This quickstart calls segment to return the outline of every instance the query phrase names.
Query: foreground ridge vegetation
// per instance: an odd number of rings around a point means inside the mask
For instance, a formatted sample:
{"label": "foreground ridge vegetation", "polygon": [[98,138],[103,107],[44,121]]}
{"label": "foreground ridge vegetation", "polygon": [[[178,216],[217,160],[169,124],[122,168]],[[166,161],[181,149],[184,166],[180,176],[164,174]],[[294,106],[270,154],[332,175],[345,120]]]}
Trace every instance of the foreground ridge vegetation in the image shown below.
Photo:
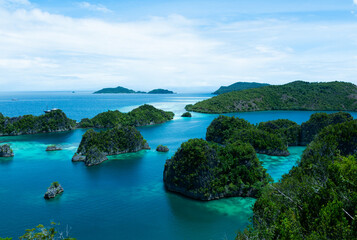
{"label": "foreground ridge vegetation", "polygon": [[[45,227],[44,225],[40,224],[34,228],[30,229],[26,229],[26,233],[23,235],[19,237],[19,239],[28,240],[77,240],[74,238],[72,238],[67,235],[69,235],[69,231],[68,226],[66,232],[63,232],[58,230],[58,226],[59,224],[52,222],[50,227]],[[0,236],[0,240],[11,240],[14,238],[1,238]]]}
{"label": "foreground ridge vegetation", "polygon": [[231,92],[222,94],[214,97],[197,103],[193,105],[187,105],[185,110],[206,113],[221,113],[238,112],[255,111],[278,110],[299,110],[340,111],[357,111],[357,87],[351,83],[339,82],[317,83],[311,83],[300,81],[297,81],[283,85],[267,86],[264,87]]}
{"label": "foreground ridge vegetation", "polygon": [[256,126],[243,119],[225,116],[220,116],[212,121],[207,129],[206,136],[206,140],[225,145],[237,141],[248,142],[255,148],[256,152],[270,155],[285,156],[289,155],[287,147],[290,146],[304,146],[308,144],[313,140],[314,136],[318,133],[325,127],[332,124],[347,122],[353,120],[353,117],[348,113],[342,112],[332,113],[333,114],[319,113],[312,114],[309,120],[301,125],[301,126],[294,122],[286,119],[280,119],[266,122],[262,122]]}
{"label": "foreground ridge vegetation", "polygon": [[224,146],[208,142],[202,139],[191,139],[182,144],[173,157],[166,162],[164,172],[164,183],[166,188],[170,191],[177,192],[188,197],[201,200],[211,200],[226,197],[240,196],[243,197],[255,197],[259,195],[261,190],[271,179],[257,157],[253,147],[248,143],[237,142]]}
{"label": "foreground ridge vegetation", "polygon": [[239,233],[236,239],[357,239],[357,163],[356,159],[357,139],[357,120],[327,126],[317,135],[304,152],[301,161],[289,173],[283,176],[281,180],[266,187],[254,205],[253,211],[252,226]]}
{"label": "foreground ridge vegetation", "polygon": [[77,125],[82,128],[112,128],[116,126],[143,126],[163,123],[167,121],[172,120],[174,116],[174,112],[164,111],[156,108],[151,105],[146,104],[134,109],[128,113],[123,113],[117,110],[104,112],[97,115],[91,119],[86,118],[81,120],[81,122]]}

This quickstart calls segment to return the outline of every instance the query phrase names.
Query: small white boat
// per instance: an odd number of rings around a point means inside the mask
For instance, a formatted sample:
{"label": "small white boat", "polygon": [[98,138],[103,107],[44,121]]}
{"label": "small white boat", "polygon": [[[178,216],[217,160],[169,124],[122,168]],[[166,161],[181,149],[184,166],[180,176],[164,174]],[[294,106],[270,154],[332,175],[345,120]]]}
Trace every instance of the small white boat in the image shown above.
{"label": "small white boat", "polygon": [[54,108],[50,110],[44,110],[45,113],[49,113],[53,111],[60,110],[58,108]]}

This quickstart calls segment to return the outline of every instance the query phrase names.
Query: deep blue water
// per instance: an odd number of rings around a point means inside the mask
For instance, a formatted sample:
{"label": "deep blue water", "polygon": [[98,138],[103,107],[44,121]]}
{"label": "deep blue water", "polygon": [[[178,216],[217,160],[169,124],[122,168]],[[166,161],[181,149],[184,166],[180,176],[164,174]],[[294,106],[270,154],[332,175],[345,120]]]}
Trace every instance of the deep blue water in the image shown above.
{"label": "deep blue water", "polygon": [[[231,198],[208,202],[195,201],[164,191],[162,176],[165,161],[172,156],[181,143],[191,138],[204,138],[207,126],[217,115],[193,113],[193,118],[180,118],[184,106],[211,96],[207,94],[148,95],[95,95],[87,93],[49,92],[37,93],[0,93],[0,112],[8,116],[31,114],[39,115],[48,106],[62,109],[71,118],[78,120],[85,117],[92,117],[100,112],[117,109],[127,111],[141,104],[148,103],[160,108],[176,112],[175,120],[160,125],[138,128],[153,149],[136,153],[113,156],[107,161],[98,166],[85,167],[83,163],[72,163],[71,158],[79,144],[81,137],[85,130],[78,130],[62,133],[12,137],[1,137],[0,142],[10,142],[15,153],[15,157],[0,160],[0,237],[10,236],[15,238],[24,233],[24,229],[33,227],[40,223],[46,225],[53,221],[61,223],[61,230],[70,227],[71,236],[81,239],[203,239],[234,239],[235,233],[246,226],[252,213],[251,209],[254,199],[248,198]],[[289,148],[291,153],[290,157],[274,157],[263,155],[258,155],[274,180],[278,180],[282,174],[287,173],[300,157],[304,147]],[[232,114],[246,119],[252,123],[282,118],[287,118],[300,123],[307,120],[313,112],[298,112],[276,111]],[[46,202],[42,196],[52,181],[60,181],[65,191],[60,197]],[[60,144],[65,149],[55,152],[44,152],[48,144]],[[154,150],[159,143],[166,145],[171,149],[168,153],[159,153]]]}

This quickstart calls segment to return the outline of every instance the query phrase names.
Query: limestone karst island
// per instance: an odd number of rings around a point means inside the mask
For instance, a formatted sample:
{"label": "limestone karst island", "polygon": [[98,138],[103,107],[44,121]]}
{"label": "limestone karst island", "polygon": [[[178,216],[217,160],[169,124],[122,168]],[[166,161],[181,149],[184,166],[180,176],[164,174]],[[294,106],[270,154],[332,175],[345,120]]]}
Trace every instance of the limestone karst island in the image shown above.
{"label": "limestone karst island", "polygon": [[84,1],[0,0],[0,240],[202,240],[357,240],[357,0],[311,0],[288,1],[242,0],[182,1],[176,0]]}

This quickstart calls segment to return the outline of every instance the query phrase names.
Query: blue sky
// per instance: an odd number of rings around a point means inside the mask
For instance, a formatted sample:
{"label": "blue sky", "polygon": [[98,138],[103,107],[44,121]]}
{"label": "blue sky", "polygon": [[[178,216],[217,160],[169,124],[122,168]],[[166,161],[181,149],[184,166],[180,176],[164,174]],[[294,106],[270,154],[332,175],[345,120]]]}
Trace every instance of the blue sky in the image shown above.
{"label": "blue sky", "polygon": [[267,82],[273,84],[282,84],[296,80],[315,81],[347,81],[357,84],[357,0],[305,0],[293,1],[273,0],[197,1],[193,0],[169,1],[156,0],[150,1],[62,1],[0,0],[0,90],[5,91],[48,90],[93,90],[105,87],[123,86],[139,90],[147,90],[160,87],[184,92],[195,91],[210,91],[221,85],[227,85],[239,81]]}

